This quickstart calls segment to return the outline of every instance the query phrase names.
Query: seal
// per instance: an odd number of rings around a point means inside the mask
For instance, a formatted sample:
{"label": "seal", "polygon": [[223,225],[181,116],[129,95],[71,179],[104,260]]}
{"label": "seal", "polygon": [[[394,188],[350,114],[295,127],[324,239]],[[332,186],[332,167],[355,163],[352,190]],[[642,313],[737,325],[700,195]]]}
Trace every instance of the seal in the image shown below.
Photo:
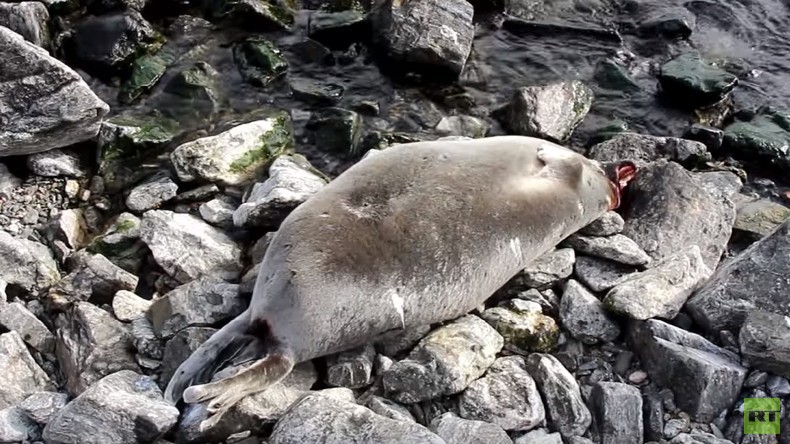
{"label": "seal", "polygon": [[[295,209],[281,223],[262,260],[248,309],[215,333],[179,366],[164,392],[169,402],[206,403],[209,416],[201,425],[203,429],[217,422],[225,411],[246,396],[263,391],[288,375],[295,364],[367,344],[382,335],[453,319],[474,310],[526,266],[573,233],[620,204],[620,195],[637,170],[631,162],[601,165],[569,149],[541,139],[519,136],[500,136],[480,139],[430,141],[396,145],[359,161]],[[231,366],[243,368],[228,377],[210,382],[220,368]]]}

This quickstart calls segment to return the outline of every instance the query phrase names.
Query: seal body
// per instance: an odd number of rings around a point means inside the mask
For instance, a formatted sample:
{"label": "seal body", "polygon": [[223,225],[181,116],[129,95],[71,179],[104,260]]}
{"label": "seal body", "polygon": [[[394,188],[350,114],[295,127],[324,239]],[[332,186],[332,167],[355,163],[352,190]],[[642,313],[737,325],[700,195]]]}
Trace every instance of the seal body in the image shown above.
{"label": "seal body", "polygon": [[[253,359],[268,355],[288,373],[288,365],[346,350],[370,342],[381,334],[453,319],[476,308],[528,264],[610,209],[618,201],[617,190],[600,165],[566,148],[540,139],[518,136],[505,136],[471,140],[418,142],[395,146],[359,161],[294,210],[280,225],[264,256],[248,310],[217,333],[177,371],[165,394],[173,401],[180,397],[180,391],[204,373],[216,370],[217,355],[240,356],[240,347]],[[183,396],[188,402],[214,398],[219,391],[206,389],[214,383],[191,387]],[[213,412],[227,407],[214,404]]]}

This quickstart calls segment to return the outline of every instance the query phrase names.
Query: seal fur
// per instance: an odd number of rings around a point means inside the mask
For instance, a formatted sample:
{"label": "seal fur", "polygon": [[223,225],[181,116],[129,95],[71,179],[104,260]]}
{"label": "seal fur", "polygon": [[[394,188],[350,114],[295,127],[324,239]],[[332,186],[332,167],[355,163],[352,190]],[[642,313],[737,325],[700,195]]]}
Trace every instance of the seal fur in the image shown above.
{"label": "seal fur", "polygon": [[[246,396],[261,391],[285,378],[297,363],[343,351],[372,341],[381,335],[457,318],[479,306],[529,263],[618,204],[621,188],[633,172],[633,165],[604,167],[568,149],[541,139],[519,136],[502,136],[471,140],[418,142],[398,145],[359,161],[288,215],[273,238],[262,261],[249,308],[203,343],[176,371],[164,393],[169,402],[208,402],[209,419],[202,424],[205,428],[216,422],[226,410]],[[251,364],[231,376],[209,383],[219,368],[244,363]]]}

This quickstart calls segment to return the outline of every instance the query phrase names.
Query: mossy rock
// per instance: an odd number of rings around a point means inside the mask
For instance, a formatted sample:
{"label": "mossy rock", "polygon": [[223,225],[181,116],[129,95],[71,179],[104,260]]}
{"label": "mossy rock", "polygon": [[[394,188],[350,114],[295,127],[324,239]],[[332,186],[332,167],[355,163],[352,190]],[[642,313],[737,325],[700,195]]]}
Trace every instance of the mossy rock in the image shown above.
{"label": "mossy rock", "polygon": [[233,52],[234,60],[243,79],[250,84],[257,86],[264,87],[273,81],[285,75],[289,66],[287,61],[278,48],[272,43],[263,39],[249,39],[233,47]]}
{"label": "mossy rock", "polygon": [[505,341],[504,347],[511,352],[527,355],[532,352],[548,352],[554,349],[558,343],[560,330],[554,319],[539,313],[511,309],[504,307],[494,307],[483,312],[481,316],[485,320],[501,334]]}
{"label": "mossy rock", "polygon": [[625,68],[612,59],[607,59],[600,62],[597,66],[594,78],[601,87],[612,90],[617,90],[627,92],[632,92],[640,89],[639,85],[633,80]]}
{"label": "mossy rock", "polygon": [[163,53],[147,54],[136,59],[132,66],[132,71],[130,77],[123,85],[119,93],[119,101],[125,104],[129,104],[135,101],[143,94],[153,88],[165,73],[167,69],[173,62],[173,57]]}
{"label": "mossy rock", "polygon": [[772,169],[780,170],[785,175],[790,167],[790,114],[770,108],[762,109],[748,121],[737,121],[727,126],[724,130],[723,150],[731,154],[736,158],[756,165],[760,164]]}
{"label": "mossy rock", "polygon": [[101,254],[116,265],[129,272],[135,274],[139,272],[148,253],[148,248],[140,239],[140,219],[129,213],[122,213],[110,227],[102,234],[94,238],[88,246],[87,251],[94,254]]}
{"label": "mossy rock", "polygon": [[358,113],[340,108],[326,108],[313,113],[306,125],[306,129],[310,132],[310,140],[321,150],[333,152],[339,152],[349,156],[357,156],[361,135],[362,119]]}
{"label": "mossy rock", "polygon": [[658,78],[664,93],[672,101],[687,107],[695,108],[712,104],[720,101],[735,88],[739,81],[737,77],[722,69],[707,63],[698,55],[688,52],[664,64],[661,68]]}
{"label": "mossy rock", "polygon": [[295,22],[295,16],[299,6],[295,0],[212,0],[209,5],[209,16],[215,20],[228,19],[245,25],[258,31],[285,30],[290,31]]}

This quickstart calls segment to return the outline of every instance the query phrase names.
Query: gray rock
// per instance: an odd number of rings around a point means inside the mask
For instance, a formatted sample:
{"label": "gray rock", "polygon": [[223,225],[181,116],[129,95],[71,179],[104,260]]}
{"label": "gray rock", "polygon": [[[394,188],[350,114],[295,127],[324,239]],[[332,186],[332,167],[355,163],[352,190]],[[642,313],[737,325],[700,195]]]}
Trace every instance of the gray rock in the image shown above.
{"label": "gray rock", "polygon": [[591,440],[583,437],[575,436],[573,437],[569,437],[566,442],[568,444],[596,444]]}
{"label": "gray rock", "polygon": [[532,288],[540,288],[547,287],[571,275],[575,261],[575,254],[573,249],[569,248],[562,248],[550,251],[531,263],[520,273],[519,280],[526,286]]}
{"label": "gray rock", "polygon": [[574,270],[574,275],[581,282],[595,292],[601,292],[609,290],[638,271],[635,266],[629,266],[605,259],[595,257],[579,255],[576,260]]}
{"label": "gray rock", "polygon": [[712,434],[698,431],[690,433],[682,433],[678,435],[669,442],[671,444],[733,444],[733,442],[723,438],[719,438]]}
{"label": "gray rock", "polygon": [[233,220],[235,225],[242,228],[265,227],[277,226],[291,211],[321,189],[327,182],[313,171],[308,162],[302,156],[280,156],[274,161],[269,169],[269,178],[264,182],[255,184],[250,194],[242,205],[234,211]]}
{"label": "gray rock", "polygon": [[620,234],[616,234],[605,237],[594,237],[577,234],[573,234],[561,243],[574,249],[579,253],[610,260],[616,262],[627,265],[644,266],[651,262],[651,257],[635,242],[627,236]]}
{"label": "gray rock", "polygon": [[622,232],[625,223],[622,217],[616,211],[607,211],[606,213],[578,231],[580,232],[578,233],[589,236],[611,236]]}
{"label": "gray rock", "polygon": [[95,137],[99,130],[101,120],[109,111],[109,106],[98,98],[80,76],[67,65],[51,56],[43,49],[27,41],[20,35],[0,25],[0,45],[5,61],[0,72],[0,97],[4,98],[0,113],[0,121],[5,122],[0,134],[0,156],[25,155],[72,145]]}
{"label": "gray rock", "polygon": [[468,387],[471,382],[483,375],[503,347],[503,338],[486,322],[474,315],[467,315],[435,330],[419,342],[406,359],[396,362],[382,376],[383,387],[389,393],[388,397],[398,402],[409,404],[459,393]]}
{"label": "gray rock", "polygon": [[33,421],[25,415],[23,411],[16,407],[11,407],[0,410],[0,442],[7,443],[26,443],[35,438],[37,427]]}
{"label": "gray rock", "polygon": [[327,357],[327,372],[326,381],[329,385],[337,387],[344,387],[354,389],[365,387],[373,383],[373,370],[376,353],[372,344],[364,346],[333,355]]}
{"label": "gray rock", "polygon": [[141,222],[139,218],[128,212],[120,214],[114,222],[100,235],[93,239],[87,248],[88,252],[101,254],[115,264],[127,271],[135,273],[139,270],[145,257],[149,252],[146,246],[140,239],[140,226]]}
{"label": "gray rock", "polygon": [[44,429],[43,435],[45,442],[92,444],[125,444],[131,442],[152,442],[159,438],[175,424],[179,415],[178,409],[165,401],[159,388],[151,378],[128,370],[122,370],[108,375],[100,380],[58,412]]}
{"label": "gray rock", "polygon": [[712,195],[721,200],[729,199],[734,200],[735,195],[741,190],[743,183],[740,177],[736,174],[730,171],[703,171],[699,172],[692,172],[691,175],[695,182]]}
{"label": "gray rock", "polygon": [[319,393],[313,393],[303,397],[293,404],[275,425],[268,444],[302,444],[306,442],[320,442],[328,444],[339,444],[359,441],[363,435],[365,441],[383,444],[419,444],[423,443],[444,444],[444,440],[419,424],[385,418],[360,405],[338,399]]}
{"label": "gray rock", "polygon": [[376,8],[371,16],[374,43],[382,48],[390,62],[397,65],[418,68],[440,70],[457,77],[463,69],[470,53],[474,36],[474,7],[465,0],[405,2],[394,0],[385,0]]}
{"label": "gray rock", "polygon": [[214,328],[204,327],[189,327],[181,330],[169,340],[167,342],[163,351],[162,364],[160,375],[160,387],[165,387],[179,366],[204,342],[213,334],[218,330]]}
{"label": "gray rock", "polygon": [[8,194],[12,194],[14,189],[22,185],[22,180],[11,173],[8,168],[5,164],[0,163],[0,193]]}
{"label": "gray rock", "polygon": [[645,436],[645,441],[659,441],[663,439],[664,433],[664,403],[660,394],[653,390],[645,392],[644,401],[644,414]]}
{"label": "gray rock", "polygon": [[427,325],[422,327],[410,329],[405,331],[395,331],[390,333],[386,333],[377,338],[375,345],[378,352],[389,357],[396,357],[405,352],[409,351],[423,339],[431,330],[431,326]]}
{"label": "gray rock", "polygon": [[539,290],[535,289],[530,289],[526,291],[517,293],[516,296],[518,299],[537,304],[541,307],[541,312],[553,316],[558,315],[559,309],[560,299],[552,289]]}
{"label": "gray rock", "polygon": [[50,288],[49,296],[57,305],[66,305],[71,302],[92,300],[93,301],[110,302],[116,293],[122,290],[133,291],[137,287],[138,277],[118,267],[101,254],[92,255],[88,253],[79,255],[75,262],[75,269]]}
{"label": "gray rock", "polygon": [[502,428],[494,424],[481,421],[470,420],[461,418],[451,412],[447,412],[432,420],[429,427],[431,431],[435,433],[440,437],[448,444],[512,444],[512,440]]}
{"label": "gray rock", "polygon": [[573,337],[587,344],[612,341],[620,335],[620,329],[617,323],[604,308],[604,304],[578,282],[570,279],[566,284],[561,301],[559,313],[560,320],[564,328],[568,330]]}
{"label": "gray rock", "polygon": [[20,302],[13,302],[3,306],[0,303],[0,325],[9,330],[17,332],[24,340],[28,344],[34,349],[43,354],[51,355],[54,353],[55,337],[43,323]]}
{"label": "gray rock", "polygon": [[688,426],[688,422],[681,419],[671,419],[666,422],[663,430],[664,438],[670,440],[686,430]]}
{"label": "gray rock", "polygon": [[0,356],[4,357],[0,362],[0,372],[3,376],[4,382],[0,387],[0,410],[14,406],[21,402],[31,394],[42,391],[54,391],[55,387],[47,375],[35,361],[25,346],[18,332],[11,331],[0,335]]}
{"label": "gray rock", "polygon": [[148,210],[158,208],[164,203],[172,199],[177,195],[178,189],[178,185],[166,174],[156,174],[149,178],[134,187],[126,198],[125,204],[128,209],[135,212],[142,213]]}
{"label": "gray rock", "polygon": [[766,384],[769,394],[773,397],[785,397],[790,395],[790,381],[786,378],[778,376],[770,376]]}
{"label": "gray rock", "polygon": [[66,379],[66,388],[70,394],[75,396],[81,394],[89,387],[106,376],[121,370],[139,371],[132,350],[132,336],[129,328],[107,312],[87,302],[77,302],[66,312],[59,315],[55,320],[57,341],[56,352],[61,371]]}
{"label": "gray rock", "polygon": [[676,253],[691,245],[698,245],[707,266],[711,269],[715,269],[731,235],[735,212],[734,204],[730,200],[712,195],[697,183],[684,168],[675,163],[660,160],[648,167],[641,169],[637,178],[629,184],[629,192],[632,196],[631,203],[624,211],[625,227],[622,234],[632,238],[655,262]]}
{"label": "gray rock", "polygon": [[131,323],[131,331],[134,347],[137,351],[137,358],[140,365],[146,368],[159,368],[159,363],[149,362],[154,360],[159,361],[163,358],[164,350],[163,344],[156,335],[152,323],[145,317],[137,317]]}
{"label": "gray rock", "polygon": [[643,428],[642,399],[641,394],[637,388],[624,383],[610,382],[599,382],[594,385],[590,396],[594,418],[595,429],[602,444],[643,444]]}
{"label": "gray rock", "polygon": [[538,86],[520,88],[515,91],[508,105],[495,112],[495,116],[499,119],[509,132],[514,134],[542,138],[556,142],[562,142],[568,139],[590,110],[594,97],[593,90],[578,80],[574,80]]}
{"label": "gray rock", "polygon": [[517,438],[514,442],[514,444],[563,444],[562,438],[559,433],[550,433],[543,429],[537,429]]}
{"label": "gray rock", "polygon": [[790,217],[790,208],[784,205],[765,199],[751,200],[737,204],[737,212],[734,224],[733,229],[749,235],[756,240],[770,234],[780,225]]}
{"label": "gray rock", "polygon": [[435,128],[438,133],[444,136],[458,136],[472,138],[479,138],[484,137],[488,129],[488,124],[484,121],[475,117],[464,115],[456,115],[442,118]]}
{"label": "gray rock", "polygon": [[643,320],[654,318],[673,319],[679,312],[691,294],[712,275],[712,271],[705,265],[698,246],[694,245],[676,254],[665,258],[655,264],[648,270],[634,274],[619,283],[606,294],[603,303],[611,311],[625,315],[633,319]]}
{"label": "gray rock", "polygon": [[530,430],[544,423],[547,415],[535,382],[526,369],[524,358],[517,356],[509,356],[497,359],[482,378],[473,381],[461,395],[459,401],[459,413],[461,417],[495,424],[508,431],[525,431]]}
{"label": "gray rock", "polygon": [[119,290],[113,298],[112,305],[113,313],[118,320],[125,322],[130,322],[142,316],[145,316],[145,314],[152,304],[152,301],[141,298],[131,291]]}
{"label": "gray rock", "polygon": [[591,423],[592,416],[582,397],[579,385],[571,374],[555,356],[549,354],[533,353],[526,360],[528,372],[534,379],[545,403],[548,422],[551,428],[564,436],[581,435],[585,434]]}
{"label": "gray rock", "polygon": [[56,263],[49,250],[43,245],[26,239],[16,238],[0,229],[0,279],[8,284],[20,287],[23,291],[35,294],[40,290],[48,288],[61,278]]}
{"label": "gray rock", "polygon": [[684,162],[703,157],[707,154],[707,147],[701,142],[671,137],[660,137],[626,132],[617,134],[613,137],[590,148],[589,157],[595,160],[606,162],[624,160],[629,160],[640,166],[661,159]]}
{"label": "gray rock", "polygon": [[540,313],[519,310],[516,305],[495,307],[484,311],[480,316],[488,323],[504,338],[504,348],[515,353],[524,354],[534,351],[549,351],[555,347],[559,339],[560,330],[555,320]]}
{"label": "gray rock", "polygon": [[410,422],[415,422],[415,418],[407,408],[383,397],[377,396],[371,396],[365,405],[374,412],[385,417],[396,420]]}
{"label": "gray rock", "polygon": [[697,323],[710,332],[715,332],[726,329],[736,332],[743,323],[750,310],[763,310],[786,316],[790,315],[790,294],[787,290],[788,286],[787,276],[790,271],[790,219],[781,225],[772,233],[749,247],[716,270],[704,286],[691,297],[686,305],[688,311]]}
{"label": "gray rock", "polygon": [[69,400],[68,395],[63,393],[45,391],[41,392],[33,393],[18,405],[19,409],[29,418],[37,424],[43,426],[50,422],[51,418],[67,404]]}
{"label": "gray rock", "polygon": [[58,177],[62,176],[69,177],[81,177],[85,176],[85,172],[81,168],[78,156],[75,153],[64,151],[60,149],[53,149],[48,151],[35,153],[27,157],[27,166],[34,175],[45,177]]}
{"label": "gray rock", "polygon": [[742,359],[746,361],[750,367],[755,368],[781,376],[790,378],[790,317],[765,311],[755,310],[748,314],[740,331],[739,338]]}
{"label": "gray rock", "polygon": [[48,223],[45,235],[51,246],[57,241],[61,242],[72,251],[81,249],[87,241],[88,237],[88,230],[84,215],[84,211],[79,208],[65,210],[59,213]]}
{"label": "gray rock", "polygon": [[632,347],[640,356],[642,367],[659,386],[671,389],[678,407],[689,414],[695,421],[710,422],[722,411],[732,406],[739,394],[747,372],[740,364],[737,354],[730,352],[711,343],[702,337],[657,320],[635,321],[629,332],[628,340]]}
{"label": "gray rock", "polygon": [[215,226],[224,228],[233,226],[233,214],[237,207],[229,199],[220,197],[211,200],[199,206],[199,215],[207,222]]}
{"label": "gray rock", "polygon": [[148,316],[158,337],[165,339],[171,338],[182,329],[189,327],[211,326],[220,323],[227,322],[239,315],[246,309],[246,303],[240,298],[238,290],[239,286],[214,277],[203,277],[178,287],[153,302],[148,312]]}
{"label": "gray rock", "polygon": [[46,7],[43,3],[36,1],[23,1],[16,3],[0,3],[0,26],[3,26],[19,34],[27,41],[33,44],[46,49],[50,48],[50,32],[48,22],[50,17]]}
{"label": "gray rock", "polygon": [[157,263],[172,277],[183,284],[204,276],[214,276],[228,280],[238,278],[241,272],[241,250],[238,244],[224,233],[206,223],[193,215],[176,213],[163,210],[150,210],[144,214],[140,228],[140,236],[150,249]]}

